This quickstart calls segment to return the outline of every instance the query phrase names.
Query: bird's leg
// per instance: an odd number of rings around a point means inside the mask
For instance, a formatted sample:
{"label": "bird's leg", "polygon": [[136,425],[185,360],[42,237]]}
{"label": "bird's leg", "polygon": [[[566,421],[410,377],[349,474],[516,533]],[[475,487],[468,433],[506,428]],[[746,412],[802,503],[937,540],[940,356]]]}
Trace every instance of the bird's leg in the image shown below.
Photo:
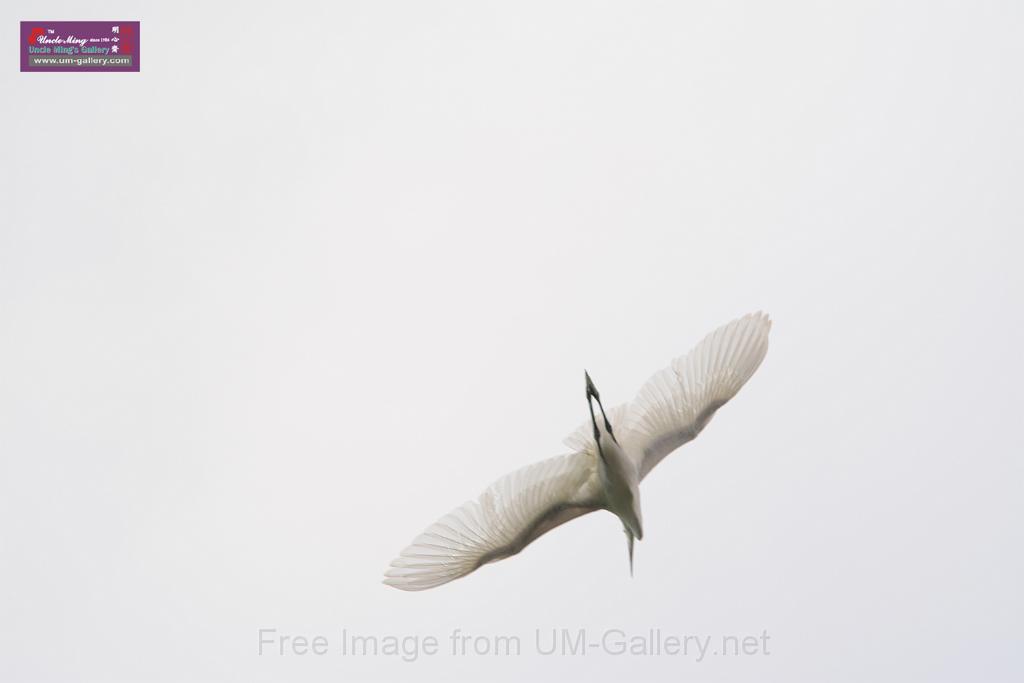
{"label": "bird's leg", "polygon": [[[585,371],[587,387],[588,404],[591,396],[597,401],[603,418],[606,431],[614,438],[612,427],[608,419],[599,394],[588,373]],[[593,410],[591,406],[592,419],[593,417]],[[595,421],[595,434],[597,429]]]}
{"label": "bird's leg", "polygon": [[588,405],[590,413],[592,423],[593,431],[595,442],[600,443],[600,434],[596,419],[595,412],[594,414],[592,399],[588,393]]}
{"label": "bird's leg", "polygon": [[599,398],[597,400],[604,422],[606,430],[613,439],[615,439],[612,427],[608,419],[602,404]]}
{"label": "bird's leg", "polygon": [[585,370],[586,384],[586,391],[589,409],[592,423],[594,439],[596,444],[599,456],[604,460],[603,452],[601,447],[600,436],[600,432],[596,421],[596,417],[593,408],[592,397],[597,397],[597,391],[592,382],[589,375]]}
{"label": "bird's leg", "polygon": [[588,399],[592,396],[599,399],[599,393],[592,381],[591,377],[590,377],[588,372],[585,370],[586,389],[587,393]]}

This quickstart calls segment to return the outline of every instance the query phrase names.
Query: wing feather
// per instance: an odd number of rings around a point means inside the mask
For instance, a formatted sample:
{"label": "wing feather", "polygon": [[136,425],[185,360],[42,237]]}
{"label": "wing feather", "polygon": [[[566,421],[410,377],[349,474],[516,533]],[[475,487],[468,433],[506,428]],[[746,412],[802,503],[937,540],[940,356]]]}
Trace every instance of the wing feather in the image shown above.
{"label": "wing feather", "polygon": [[512,472],[489,486],[477,500],[468,502],[441,518],[413,540],[391,564],[385,575],[385,584],[411,591],[428,589],[466,575],[483,565],[515,554],[542,534],[563,523],[600,507],[598,500],[599,487],[595,458],[587,452],[576,452],[541,461]]}
{"label": "wing feather", "polygon": [[754,313],[728,323],[708,335],[687,354],[676,359],[669,366],[655,373],[643,386],[625,413],[626,421],[622,439],[627,451],[636,459],[641,480],[668,454],[695,437],[706,425],[717,410],[734,396],[758,368],[766,353],[771,322],[766,314]]}

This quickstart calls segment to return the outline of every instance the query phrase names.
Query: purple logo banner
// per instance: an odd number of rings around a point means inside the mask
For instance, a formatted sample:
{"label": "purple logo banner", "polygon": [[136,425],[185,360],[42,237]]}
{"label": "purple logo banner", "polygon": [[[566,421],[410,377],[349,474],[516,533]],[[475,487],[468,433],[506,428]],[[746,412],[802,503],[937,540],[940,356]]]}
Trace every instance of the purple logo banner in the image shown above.
{"label": "purple logo banner", "polygon": [[20,26],[21,72],[140,72],[140,21],[21,21]]}

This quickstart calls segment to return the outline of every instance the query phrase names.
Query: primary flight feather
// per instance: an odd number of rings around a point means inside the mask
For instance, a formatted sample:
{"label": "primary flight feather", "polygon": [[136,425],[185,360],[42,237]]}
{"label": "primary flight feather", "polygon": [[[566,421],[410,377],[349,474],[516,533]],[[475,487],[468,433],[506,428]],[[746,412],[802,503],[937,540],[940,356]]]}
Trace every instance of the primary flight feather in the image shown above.
{"label": "primary flight feather", "polygon": [[[696,437],[720,407],[730,400],[758,368],[766,353],[771,320],[761,312],[739,318],[713,331],[689,352],[649,378],[632,402],[605,411],[599,394],[587,373],[586,390],[591,418],[565,440],[573,452],[537,462],[510,473],[490,485],[477,500],[468,502],[431,525],[400,553],[386,572],[384,583],[403,590],[416,591],[435,587],[469,574],[482,565],[512,556],[544,533],[579,516],[603,508],[619,516],[627,536],[631,571],[634,541],[643,538],[638,484],[659,462],[676,449]],[[593,401],[597,401],[601,419],[594,412]]]}

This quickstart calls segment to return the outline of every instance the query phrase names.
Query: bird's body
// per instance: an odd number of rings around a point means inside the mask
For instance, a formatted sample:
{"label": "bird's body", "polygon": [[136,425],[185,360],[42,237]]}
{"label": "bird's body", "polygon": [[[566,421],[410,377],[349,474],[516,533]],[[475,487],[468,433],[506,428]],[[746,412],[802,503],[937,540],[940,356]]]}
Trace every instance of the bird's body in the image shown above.
{"label": "bird's body", "polygon": [[604,506],[619,517],[623,524],[638,540],[643,538],[639,488],[639,476],[635,461],[625,452],[615,440],[602,438],[602,447],[603,454],[598,469],[604,496]]}
{"label": "bird's body", "polygon": [[[634,539],[643,539],[639,483],[659,461],[678,447],[693,439],[707,424],[718,408],[731,399],[758,367],[766,352],[770,320],[763,314],[751,314],[726,325],[707,336],[693,350],[653,376],[644,384],[634,401],[605,411],[599,394],[587,374],[587,397],[592,417],[565,440],[572,452],[523,467],[493,483],[476,501],[470,501],[433,524],[395,559],[386,573],[385,583],[404,590],[425,590],[470,573],[482,565],[514,555],[544,533],[579,516],[603,508],[619,517],[627,537],[631,571]],[[590,400],[595,399],[600,409],[600,420]]]}
{"label": "bird's body", "polygon": [[599,454],[597,470],[602,492],[602,507],[616,515],[621,521],[628,540],[630,567],[632,573],[634,539],[642,540],[643,534],[639,487],[640,479],[636,460],[625,452],[614,436],[601,424],[594,420],[595,431],[600,436],[595,441],[599,446]]}

